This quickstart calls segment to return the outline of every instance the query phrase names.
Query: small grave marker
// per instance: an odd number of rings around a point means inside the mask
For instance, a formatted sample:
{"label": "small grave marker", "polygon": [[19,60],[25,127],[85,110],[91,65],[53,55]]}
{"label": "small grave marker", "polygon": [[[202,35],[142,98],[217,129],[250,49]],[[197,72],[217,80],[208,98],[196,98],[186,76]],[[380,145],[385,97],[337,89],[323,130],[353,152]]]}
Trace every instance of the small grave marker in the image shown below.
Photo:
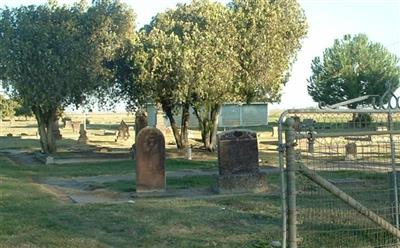
{"label": "small grave marker", "polygon": [[117,142],[117,141],[122,139],[123,140],[127,140],[130,136],[129,132],[129,128],[127,124],[122,120],[118,129],[118,132],[117,137],[115,141]]}
{"label": "small grave marker", "polygon": [[355,143],[348,143],[345,147],[346,157],[345,155],[345,160],[356,160],[357,156],[357,144]]}
{"label": "small grave marker", "polygon": [[80,121],[72,121],[71,124],[72,129],[73,133],[78,133],[78,130],[80,133],[81,123]]}
{"label": "small grave marker", "polygon": [[87,136],[87,133],[85,129],[83,124],[80,124],[80,129],[79,133],[80,135],[78,139],[78,143],[87,144],[89,140]]}

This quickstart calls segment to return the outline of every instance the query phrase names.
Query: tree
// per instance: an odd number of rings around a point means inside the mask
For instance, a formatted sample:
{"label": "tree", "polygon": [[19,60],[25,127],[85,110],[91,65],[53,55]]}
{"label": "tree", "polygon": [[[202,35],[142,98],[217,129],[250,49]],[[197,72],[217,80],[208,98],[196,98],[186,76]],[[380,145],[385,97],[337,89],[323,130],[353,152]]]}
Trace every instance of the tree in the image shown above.
{"label": "tree", "polygon": [[160,106],[166,113],[170,121],[173,132],[176,142],[178,148],[183,148],[187,146],[187,134],[185,140],[185,125],[183,125],[180,132],[176,119],[176,114],[184,99],[180,86],[184,84],[182,77],[182,55],[181,51],[184,47],[179,39],[176,35],[157,28],[158,21],[162,19],[159,14],[152,23],[144,28],[139,32],[139,42],[126,48],[124,54],[112,65],[118,78],[116,95],[123,96],[128,105],[128,109],[142,108],[145,104],[152,103]]}
{"label": "tree", "polygon": [[[333,104],[365,95],[382,95],[386,91],[385,84],[387,81],[391,84],[393,89],[399,88],[400,73],[399,58],[392,54],[381,44],[370,41],[365,34],[359,34],[354,36],[346,35],[341,40],[336,39],[332,47],[326,49],[323,54],[322,58],[318,57],[314,58],[311,65],[312,75],[308,80],[308,91],[314,101],[321,102],[328,104]],[[356,109],[359,103],[352,103],[348,107]]]}
{"label": "tree", "polygon": [[242,101],[249,103],[253,101],[275,102],[280,101],[282,87],[287,81],[289,77],[290,68],[295,60],[297,52],[301,49],[301,41],[306,35],[308,26],[306,20],[305,14],[299,5],[296,0],[271,1],[257,0],[233,0],[230,6],[234,14],[234,22],[236,27],[237,41],[235,49],[238,55],[239,70],[236,74],[235,83],[235,91]]}
{"label": "tree", "polygon": [[13,99],[6,98],[2,95],[0,93],[0,122],[4,117],[13,118],[16,114],[16,109],[17,109],[19,105],[17,101]]}
{"label": "tree", "polygon": [[[195,0],[188,4],[182,4],[173,9],[157,15],[150,24],[143,29],[141,43],[140,55],[134,58],[143,58],[135,68],[140,68],[141,75],[135,85],[142,85],[150,94],[153,101],[161,105],[170,121],[179,148],[187,146],[187,131],[190,105],[192,106],[199,121],[203,142],[206,149],[211,150],[215,148],[219,114],[222,103],[232,101],[246,101],[263,100],[272,102],[278,100],[282,83],[286,80],[290,67],[300,46],[300,41],[307,29],[304,14],[297,3],[293,0],[279,1],[237,0],[227,6],[205,0]],[[174,115],[180,107],[182,111],[182,126],[179,134]]]}
{"label": "tree", "polygon": [[211,151],[215,149],[219,112],[223,103],[229,101],[242,101],[246,102],[259,101],[274,102],[280,100],[280,93],[282,86],[287,80],[291,65],[294,61],[296,54],[301,47],[301,39],[306,35],[307,25],[304,13],[297,2],[293,0],[280,1],[234,0],[227,10],[214,11],[208,27],[202,34],[203,41],[195,45],[202,57],[198,59],[199,65],[195,73],[200,79],[201,84],[195,92],[195,98],[192,102],[199,120],[204,144],[207,149]]}
{"label": "tree", "polygon": [[[202,99],[207,99],[208,95],[204,94],[204,90],[207,86],[210,95],[218,86],[227,85],[233,80],[221,76],[225,72],[219,72],[234,65],[233,56],[227,56],[222,52],[221,48],[227,51],[231,48],[228,44],[220,41],[228,41],[224,37],[226,29],[222,27],[232,27],[232,25],[223,25],[215,21],[223,15],[227,14],[227,10],[223,5],[206,1],[194,1],[190,4],[178,5],[176,9],[166,11],[157,15],[150,24],[145,26],[140,33],[140,45],[135,48],[135,55],[130,59],[127,55],[126,65],[120,68],[130,68],[138,74],[131,73],[131,81],[120,81],[124,84],[120,87],[126,94],[130,102],[136,103],[145,102],[146,98],[141,97],[137,92],[145,92],[148,102],[159,104],[165,112],[170,122],[178,148],[184,148],[188,146],[188,140],[189,110],[195,97],[197,113],[205,108],[197,107]],[[182,111],[181,127],[179,131],[176,117],[177,111]],[[227,93],[227,89],[221,89],[219,95]],[[218,27],[218,33],[216,28],[211,32],[216,24]],[[209,79],[219,77],[219,81]],[[212,83],[211,88],[207,85]],[[224,97],[219,99],[223,101]]]}
{"label": "tree", "polygon": [[131,9],[115,0],[96,0],[88,8],[83,1],[71,6],[59,6],[53,1],[43,5],[33,5],[10,9],[6,8],[0,11],[0,77],[11,94],[21,99],[25,105],[30,107],[37,120],[42,150],[46,153],[56,153],[56,145],[52,130],[58,111],[71,104],[78,105],[84,102],[87,96],[94,94],[104,96],[115,82],[113,72],[106,66],[108,62],[115,59],[116,52],[126,41],[134,36],[134,21],[135,17]]}
{"label": "tree", "polygon": [[236,100],[237,96],[234,91],[234,77],[238,70],[237,55],[235,50],[236,38],[236,32],[234,24],[232,22],[232,14],[228,8],[219,4],[200,5],[200,6],[191,10],[190,14],[195,22],[196,29],[192,32],[192,39],[190,40],[191,54],[191,61],[189,69],[195,83],[192,90],[191,101],[196,116],[199,122],[203,144],[206,149],[210,151],[214,150],[216,146],[216,137],[220,110],[223,103]]}
{"label": "tree", "polygon": [[[210,135],[217,125],[210,125],[208,113],[212,112],[212,120],[217,116],[220,104],[225,100],[230,91],[229,87],[232,81],[235,62],[232,46],[234,26],[229,22],[229,13],[227,8],[220,4],[207,1],[194,1],[189,4],[178,5],[176,9],[157,15],[152,22],[144,28],[143,38],[144,50],[148,57],[145,64],[146,69],[144,74],[153,95],[152,99],[161,105],[170,121],[173,132],[179,148],[187,147],[188,143],[187,133],[190,115],[189,110],[191,105],[195,110],[196,115],[199,119],[204,144],[206,148],[210,150]],[[176,122],[175,114],[180,108],[182,112],[181,128],[179,132]]]}

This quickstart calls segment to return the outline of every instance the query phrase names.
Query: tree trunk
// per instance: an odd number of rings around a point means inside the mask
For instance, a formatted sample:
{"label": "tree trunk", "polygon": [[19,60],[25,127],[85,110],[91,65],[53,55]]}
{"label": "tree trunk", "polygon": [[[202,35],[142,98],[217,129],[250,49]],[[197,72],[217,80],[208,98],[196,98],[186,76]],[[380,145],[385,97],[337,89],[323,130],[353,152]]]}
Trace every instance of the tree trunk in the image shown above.
{"label": "tree trunk", "polygon": [[205,149],[209,151],[214,151],[216,147],[217,142],[218,120],[219,114],[221,106],[222,105],[216,104],[215,105],[209,106],[205,109],[203,113],[201,113],[201,110],[195,108],[195,113],[199,121],[199,127],[200,125],[202,139],[204,146]]}
{"label": "tree trunk", "polygon": [[219,117],[220,113],[221,105],[216,105],[211,115],[211,121],[210,119],[211,125],[210,132],[210,146],[212,149],[212,151],[214,151],[217,145],[217,137],[218,127]]}
{"label": "tree trunk", "polygon": [[38,125],[38,129],[40,137],[40,141],[41,147],[43,152],[47,154],[52,154],[56,152],[57,148],[55,139],[53,135],[54,121],[56,117],[56,112],[57,111],[53,110],[47,112],[43,112],[40,108],[33,108],[33,112],[36,118]]}
{"label": "tree trunk", "polygon": [[172,108],[168,107],[163,109],[165,111],[168,118],[170,122],[170,123],[173,133],[176,143],[178,149],[180,149],[182,148],[182,144],[181,137],[179,133],[179,130],[176,123],[172,110]]}

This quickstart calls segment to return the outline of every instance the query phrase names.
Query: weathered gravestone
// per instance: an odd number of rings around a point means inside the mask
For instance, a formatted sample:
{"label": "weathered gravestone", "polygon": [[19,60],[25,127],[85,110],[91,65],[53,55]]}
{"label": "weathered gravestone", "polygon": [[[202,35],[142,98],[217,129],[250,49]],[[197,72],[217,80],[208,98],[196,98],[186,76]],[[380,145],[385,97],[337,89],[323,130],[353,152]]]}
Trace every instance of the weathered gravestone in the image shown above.
{"label": "weathered gravestone", "polygon": [[138,110],[135,115],[135,144],[138,136],[138,133],[144,128],[148,126],[148,121],[146,112],[142,110]]}
{"label": "weathered gravestone", "polygon": [[87,136],[87,134],[83,124],[81,124],[80,127],[79,135],[80,133],[80,135],[78,139],[78,143],[87,144],[89,140]]}
{"label": "weathered gravestone", "polygon": [[357,144],[355,143],[347,143],[349,144],[345,145],[345,150],[346,154],[345,156],[345,160],[356,160],[357,158]]}
{"label": "weathered gravestone", "polygon": [[156,114],[156,120],[155,127],[158,129],[164,134],[166,133],[166,127],[165,123],[164,112],[162,110],[158,110]]}
{"label": "weathered gravestone", "polygon": [[72,129],[73,133],[78,133],[78,129],[79,131],[80,133],[80,129],[83,124],[81,126],[81,122],[79,121],[72,121],[71,124]]}
{"label": "weathered gravestone", "polygon": [[164,192],[166,188],[165,165],[165,140],[161,131],[153,127],[146,127],[139,132],[136,145],[136,190],[138,193],[155,192]]}
{"label": "weathered gravestone", "polygon": [[70,120],[64,120],[64,128],[68,129],[72,129],[72,121]]}
{"label": "weathered gravestone", "polygon": [[138,110],[135,114],[135,143],[132,145],[131,150],[131,158],[134,159],[135,159],[136,153],[136,146],[138,134],[142,129],[148,126],[148,124],[147,113],[143,110]]}
{"label": "weathered gravestone", "polygon": [[117,137],[115,141],[117,142],[117,141],[122,139],[123,140],[127,140],[130,136],[129,132],[129,128],[127,124],[122,120],[118,129],[118,132]]}
{"label": "weathered gravestone", "polygon": [[256,133],[248,130],[230,130],[222,133],[218,135],[218,156],[219,174],[217,187],[218,193],[236,193],[259,192],[264,192],[267,188],[265,174],[260,173],[259,168],[257,137]]}

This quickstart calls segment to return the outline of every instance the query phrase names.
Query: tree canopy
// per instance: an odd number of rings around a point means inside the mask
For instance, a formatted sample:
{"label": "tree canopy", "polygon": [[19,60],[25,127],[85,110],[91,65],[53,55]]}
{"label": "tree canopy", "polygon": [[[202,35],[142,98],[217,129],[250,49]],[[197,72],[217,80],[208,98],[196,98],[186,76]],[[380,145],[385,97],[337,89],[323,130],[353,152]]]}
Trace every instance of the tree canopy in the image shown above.
{"label": "tree canopy", "polygon": [[[249,102],[257,100],[272,102],[280,100],[280,90],[287,77],[307,28],[304,14],[297,2],[293,0],[278,1],[236,0],[227,6],[205,0],[195,0],[188,4],[180,4],[175,8],[155,16],[151,23],[143,28],[140,36],[141,46],[137,47],[134,62],[131,61],[131,68],[136,68],[140,75],[122,88],[134,95],[129,89],[142,88],[151,101],[160,104],[170,119],[178,146],[186,147],[187,141],[186,131],[190,105],[192,106],[199,120],[203,141],[207,149],[212,150],[215,145],[215,136],[218,124],[218,116],[221,105],[225,102],[236,101],[244,101]],[[175,127],[174,111],[182,107],[181,135]],[[141,98],[138,96],[131,99]]]}
{"label": "tree canopy", "polygon": [[254,0],[233,0],[230,6],[233,12],[233,18],[236,28],[236,44],[235,49],[237,53],[237,59],[240,66],[235,76],[236,80],[235,90],[244,102],[260,101],[269,102],[275,102],[280,101],[282,88],[289,78],[290,69],[296,58],[297,53],[301,47],[301,41],[306,35],[308,26],[304,12],[297,1],[293,0],[274,1]]}
{"label": "tree canopy", "polygon": [[[345,35],[342,40],[336,39],[332,47],[328,48],[324,51],[323,56],[314,58],[311,65],[312,75],[308,80],[308,91],[314,101],[321,102],[328,104],[333,104],[365,95],[382,95],[386,90],[385,83],[390,83],[393,89],[399,88],[400,73],[399,58],[387,50],[382,44],[370,41],[365,34],[360,34],[356,35]],[[350,108],[357,108],[357,102],[349,105]]]}
{"label": "tree canopy", "polygon": [[11,94],[17,96],[27,106],[31,108],[37,120],[41,139],[42,150],[47,153],[52,153],[56,151],[55,141],[51,134],[57,111],[71,104],[79,105],[84,102],[87,96],[95,94],[101,97],[115,83],[114,74],[106,65],[115,58],[116,51],[135,35],[134,24],[135,17],[131,9],[115,0],[96,0],[89,7],[82,1],[72,6],[58,5],[54,2],[42,5],[31,5],[11,9],[7,8],[0,10],[0,78]]}

